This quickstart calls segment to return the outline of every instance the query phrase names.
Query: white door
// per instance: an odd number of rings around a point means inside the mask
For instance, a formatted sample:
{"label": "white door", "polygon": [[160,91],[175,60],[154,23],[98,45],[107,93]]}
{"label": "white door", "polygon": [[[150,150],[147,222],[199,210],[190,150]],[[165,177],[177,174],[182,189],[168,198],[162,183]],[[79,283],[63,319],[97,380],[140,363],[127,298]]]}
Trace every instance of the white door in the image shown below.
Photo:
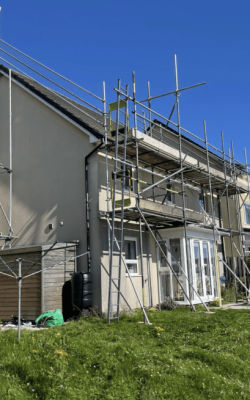
{"label": "white door", "polygon": [[[194,278],[194,286],[202,300],[207,302],[213,300],[217,293],[216,276],[215,262],[214,253],[214,243],[206,240],[193,239],[192,250],[192,265]],[[201,302],[197,294],[195,294],[194,298],[197,302]]]}
{"label": "white door", "polygon": [[[171,296],[175,301],[182,301],[186,300],[182,287],[187,291],[187,283],[185,279],[181,270],[180,265],[181,265],[183,269],[183,259],[182,255],[183,251],[183,239],[176,238],[178,239],[168,239],[159,243],[164,252],[167,256],[168,262],[159,250],[159,282],[160,302],[164,301],[167,297]],[[175,277],[169,265],[170,264],[175,273],[178,278],[178,281]],[[167,250],[170,249],[170,252]]]}

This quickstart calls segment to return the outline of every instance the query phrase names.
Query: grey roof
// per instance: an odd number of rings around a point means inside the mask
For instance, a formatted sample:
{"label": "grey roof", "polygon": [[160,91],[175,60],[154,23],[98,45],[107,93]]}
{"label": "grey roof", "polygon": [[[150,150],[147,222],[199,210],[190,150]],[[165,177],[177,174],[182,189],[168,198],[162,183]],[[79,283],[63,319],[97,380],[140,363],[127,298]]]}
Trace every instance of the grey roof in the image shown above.
{"label": "grey roof", "polygon": [[[34,80],[18,73],[12,70],[12,76],[13,78],[42,99],[82,127],[87,130],[92,134],[99,139],[103,138],[104,133],[104,129],[103,124],[104,119],[102,114],[83,105],[61,94],[46,87]],[[9,75],[9,69],[6,67],[0,64],[0,74],[2,70],[5,74]],[[72,105],[67,102],[69,102],[75,105]],[[80,110],[76,109],[79,108]],[[82,110],[83,112],[79,111]],[[92,119],[95,118],[96,120]]]}

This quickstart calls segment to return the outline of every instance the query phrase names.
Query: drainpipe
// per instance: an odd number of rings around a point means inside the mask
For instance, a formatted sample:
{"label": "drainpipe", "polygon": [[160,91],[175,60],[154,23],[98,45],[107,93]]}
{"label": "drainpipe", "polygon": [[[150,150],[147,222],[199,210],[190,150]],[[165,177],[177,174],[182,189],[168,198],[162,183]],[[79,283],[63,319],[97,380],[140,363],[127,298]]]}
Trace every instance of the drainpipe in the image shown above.
{"label": "drainpipe", "polygon": [[89,196],[89,192],[88,171],[88,160],[93,154],[99,150],[104,143],[104,138],[101,138],[101,143],[90,152],[85,158],[85,186],[86,206],[86,224],[87,244],[87,258],[88,272],[92,271],[91,270],[91,263],[90,242],[90,217]]}

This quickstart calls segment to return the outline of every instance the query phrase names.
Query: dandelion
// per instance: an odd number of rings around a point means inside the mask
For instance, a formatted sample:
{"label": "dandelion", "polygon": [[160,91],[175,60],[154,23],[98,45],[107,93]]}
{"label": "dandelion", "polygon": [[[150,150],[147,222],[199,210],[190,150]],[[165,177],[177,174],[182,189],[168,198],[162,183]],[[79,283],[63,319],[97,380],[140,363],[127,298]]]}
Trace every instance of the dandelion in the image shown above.
{"label": "dandelion", "polygon": [[157,335],[160,335],[160,333],[157,333]]}
{"label": "dandelion", "polygon": [[57,355],[60,355],[61,359],[62,357],[63,356],[67,356],[68,355],[65,351],[57,349],[56,349],[54,353]]}
{"label": "dandelion", "polygon": [[31,385],[29,384],[31,383],[27,383],[27,386]]}
{"label": "dandelion", "polygon": [[73,373],[72,376],[75,376],[76,374],[77,373]]}
{"label": "dandelion", "polygon": [[35,350],[31,350],[36,353],[38,351]]}
{"label": "dandelion", "polygon": [[53,369],[53,367],[50,367],[51,372]]}

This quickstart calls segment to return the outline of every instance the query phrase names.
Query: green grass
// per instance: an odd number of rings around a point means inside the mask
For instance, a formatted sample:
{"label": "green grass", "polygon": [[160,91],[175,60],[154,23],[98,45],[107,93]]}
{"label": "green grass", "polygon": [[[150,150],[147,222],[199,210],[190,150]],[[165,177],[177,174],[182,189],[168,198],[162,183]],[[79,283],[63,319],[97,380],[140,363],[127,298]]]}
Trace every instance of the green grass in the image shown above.
{"label": "green grass", "polygon": [[160,311],[148,314],[153,325],[148,326],[136,323],[143,318],[141,312],[132,317],[124,316],[119,324],[114,321],[109,327],[104,319],[87,318],[61,326],[35,332],[21,331],[21,344],[17,343],[17,331],[0,331],[0,399],[65,399],[69,400],[80,399],[173,399],[250,399],[250,315],[248,310],[215,310],[215,314],[206,314],[202,312],[192,313],[187,308],[180,308],[173,311]]}

